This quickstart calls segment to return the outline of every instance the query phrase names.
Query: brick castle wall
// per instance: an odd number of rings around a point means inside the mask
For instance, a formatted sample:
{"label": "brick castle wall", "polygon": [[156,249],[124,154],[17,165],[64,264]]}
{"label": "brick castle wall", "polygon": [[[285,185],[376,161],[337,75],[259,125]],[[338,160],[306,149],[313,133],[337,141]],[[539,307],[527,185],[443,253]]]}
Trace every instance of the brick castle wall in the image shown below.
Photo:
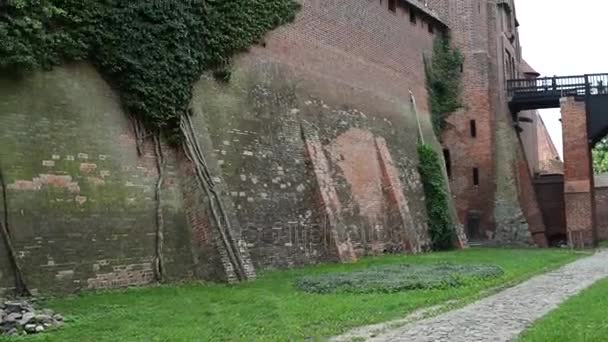
{"label": "brick castle wall", "polygon": [[[463,70],[463,109],[450,118],[450,127],[443,138],[452,160],[451,185],[461,223],[477,218],[479,224],[469,230],[471,237],[508,242],[532,241],[528,225],[540,227],[531,182],[518,138],[512,127],[502,85],[520,59],[516,27],[507,30],[504,5],[467,0],[435,1],[397,1],[393,12],[388,1],[304,0],[295,22],[270,33],[262,44],[235,59],[230,82],[222,83],[204,75],[194,88],[192,122],[230,225],[231,238],[244,259],[246,271],[253,275],[255,267],[284,267],[336,260],[349,261],[361,256],[390,252],[418,252],[428,249],[429,242],[422,188],[417,170],[418,115],[426,141],[441,149],[431,130],[425,83],[424,58],[432,53],[433,41],[443,28],[436,15],[452,27],[452,36],[465,55]],[[146,145],[142,157],[137,155],[132,131],[115,95],[90,66],[81,65],[38,74],[22,81],[3,79],[0,84],[2,95],[0,125],[2,168],[8,176],[11,225],[16,232],[14,239],[30,286],[47,292],[144,284],[152,281],[155,229],[154,187],[157,177],[153,146]],[[183,152],[167,149],[168,164],[162,206],[166,222],[166,268],[171,279],[198,278],[234,281],[235,275],[219,230],[209,210],[209,200],[194,178],[194,170]],[[9,287],[12,281],[7,265],[0,264],[2,286]],[[417,108],[411,107],[410,90],[416,100]]]}
{"label": "brick castle wall", "polygon": [[[522,173],[527,164],[520,139],[513,127],[513,120],[507,105],[506,91],[504,85],[507,79],[519,77],[519,65],[522,61],[517,28],[515,24],[515,9],[512,1],[476,1],[466,0],[446,1],[436,0],[428,2],[431,7],[447,20],[452,30],[453,41],[464,54],[463,75],[463,108],[449,117],[449,126],[443,136],[443,143],[451,157],[452,165],[451,185],[460,220],[464,225],[470,239],[500,243],[528,244],[533,242],[531,232],[542,235],[544,227],[536,201],[530,174]],[[545,242],[539,238],[540,245]]]}
{"label": "brick castle wall", "polygon": [[[121,109],[117,96],[90,65],[76,65],[51,71],[37,73],[18,81],[5,78],[0,79],[0,162],[7,186],[9,224],[18,259],[24,270],[26,282],[32,290],[63,292],[89,288],[101,288],[145,284],[153,281],[152,263],[155,253],[155,188],[157,176],[153,145],[145,144],[141,158],[137,155],[133,131],[127,117]],[[167,176],[163,190],[162,208],[166,227],[164,252],[168,279],[184,279],[190,276],[192,268],[189,243],[191,237],[183,212],[181,195],[177,181],[177,162],[174,155],[167,152]],[[11,287],[13,281],[10,267],[2,267],[1,287]]]}
{"label": "brick castle wall", "polygon": [[[415,96],[426,140],[437,145],[430,128],[425,87],[423,55],[429,55],[441,25],[421,10],[410,16],[411,8],[402,3],[392,12],[383,1],[305,1],[296,21],[270,34],[264,44],[235,59],[232,81],[225,85],[205,76],[195,87],[192,120],[229,219],[237,248],[254,262],[245,268],[289,266],[336,260],[350,261],[358,256],[388,252],[415,252],[426,250],[429,244],[421,184],[417,171],[417,120],[410,102],[409,91]],[[34,74],[22,80],[1,79],[0,162],[8,182],[10,226],[28,286],[37,291],[58,292],[147,284],[153,280],[152,263],[155,255],[156,203],[154,196],[157,174],[153,146],[148,142],[138,157],[132,128],[113,91],[89,65],[77,65]],[[185,154],[165,146],[167,165],[162,204],[165,221],[165,268],[168,279],[195,278],[233,280],[234,274],[209,211],[208,200],[201,192]],[[2,257],[0,287],[10,288],[13,281],[6,259]]]}

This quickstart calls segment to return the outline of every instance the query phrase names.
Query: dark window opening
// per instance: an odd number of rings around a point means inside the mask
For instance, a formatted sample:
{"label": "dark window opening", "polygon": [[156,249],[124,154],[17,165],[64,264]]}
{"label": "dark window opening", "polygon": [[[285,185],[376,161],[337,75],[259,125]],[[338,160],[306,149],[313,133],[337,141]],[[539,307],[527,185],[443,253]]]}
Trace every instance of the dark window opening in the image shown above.
{"label": "dark window opening", "polygon": [[414,24],[416,24],[417,20],[416,16],[416,12],[414,8],[410,8],[409,13],[410,22]]}
{"label": "dark window opening", "polygon": [[388,0],[388,9],[393,12],[396,12],[396,0]]}
{"label": "dark window opening", "polygon": [[445,163],[447,174],[449,179],[451,179],[452,173],[451,157],[450,150],[448,149],[444,149],[443,152]]}
{"label": "dark window opening", "polygon": [[429,22],[428,25],[428,31],[430,34],[434,34],[434,28],[433,24]]}
{"label": "dark window opening", "polygon": [[464,63],[461,63],[460,66],[460,72],[463,73],[464,71]]}
{"label": "dark window opening", "polygon": [[516,64],[515,59],[514,57],[511,58],[512,72],[512,77],[513,79],[517,79],[518,77],[517,72],[517,68]]}
{"label": "dark window opening", "polygon": [[471,137],[476,137],[477,135],[476,124],[476,120],[470,120],[470,131]]}
{"label": "dark window opening", "polygon": [[479,169],[477,168],[473,168],[473,184],[476,186],[480,185],[479,184]]}

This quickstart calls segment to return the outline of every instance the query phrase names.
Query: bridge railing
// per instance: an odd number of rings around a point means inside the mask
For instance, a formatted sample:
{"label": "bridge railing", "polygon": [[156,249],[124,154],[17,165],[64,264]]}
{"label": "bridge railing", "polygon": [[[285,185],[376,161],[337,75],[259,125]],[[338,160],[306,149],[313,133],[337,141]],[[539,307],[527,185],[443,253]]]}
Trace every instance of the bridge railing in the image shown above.
{"label": "bridge railing", "polygon": [[516,79],[507,81],[507,90],[510,97],[526,98],[547,97],[584,96],[602,94],[608,94],[608,74],[587,74],[587,75],[556,77],[548,77],[532,79]]}

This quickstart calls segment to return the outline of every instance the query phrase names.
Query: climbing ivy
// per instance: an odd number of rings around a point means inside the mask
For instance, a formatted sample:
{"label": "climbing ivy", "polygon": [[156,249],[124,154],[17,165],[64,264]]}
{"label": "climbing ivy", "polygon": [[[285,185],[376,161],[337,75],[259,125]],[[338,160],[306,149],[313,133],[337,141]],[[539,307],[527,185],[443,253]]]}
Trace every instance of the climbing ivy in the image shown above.
{"label": "climbing ivy", "polygon": [[62,8],[48,1],[20,0],[6,0],[0,2],[0,53],[0,70],[4,72],[29,71],[35,69],[48,69],[64,60],[72,60],[82,58],[86,53],[86,48],[82,42],[77,40],[70,28],[76,23],[76,18],[72,17]]}
{"label": "climbing ivy", "polygon": [[299,5],[295,0],[140,0],[136,1],[112,0],[85,1],[79,0],[3,0],[0,4],[0,71],[25,71],[43,68],[47,69],[68,61],[89,59],[116,88],[127,111],[142,121],[151,129],[161,130],[171,137],[178,138],[179,120],[187,111],[192,95],[192,86],[205,70],[225,70],[233,55],[260,41],[266,32],[293,19]]}
{"label": "climbing ivy", "polygon": [[446,125],[446,120],[449,115],[463,106],[460,99],[461,87],[461,69],[464,58],[460,51],[452,46],[449,36],[438,36],[434,43],[433,54],[431,60],[425,59],[425,65],[427,89],[433,126],[436,135],[440,140],[442,132]]}
{"label": "climbing ivy", "polygon": [[[159,175],[156,188],[157,222],[156,257],[154,263],[156,279],[163,280],[163,262],[162,252],[164,236],[161,196],[163,184],[164,159],[159,137],[161,131],[172,142],[183,141],[182,146],[191,160],[204,188],[212,198],[210,204],[216,225],[238,278],[247,280],[242,261],[239,257],[222,204],[208,179],[209,171],[197,143],[184,125],[184,121],[190,122],[187,114],[192,95],[192,86],[206,70],[212,71],[215,77],[225,82],[230,80],[229,63],[233,55],[262,40],[265,33],[280,25],[292,21],[299,6],[295,0],[99,0],[93,1],[73,0],[0,0],[0,72],[22,73],[38,69],[48,69],[66,62],[89,59],[118,91],[125,109],[135,118],[133,127],[137,137],[139,153],[141,142],[147,134],[140,127],[142,122],[153,135]],[[3,224],[0,230],[10,247],[10,235],[7,226]],[[14,269],[16,280],[20,275],[19,264],[15,263]],[[20,292],[28,293],[24,283]]]}
{"label": "climbing ivy", "polygon": [[[449,115],[462,107],[460,96],[461,90],[461,69],[464,59],[461,53],[451,45],[450,37],[446,35],[437,37],[434,43],[433,54],[430,60],[425,57],[425,67],[428,97],[433,127],[436,137],[441,140],[442,133],[446,126],[446,120]],[[446,187],[446,182],[441,164],[442,160],[438,153],[430,146],[423,143],[418,146],[419,170],[424,189],[430,235],[433,249],[438,250],[452,249],[456,236],[456,230],[450,213],[448,193]]]}
{"label": "climbing ivy", "polygon": [[433,250],[443,250],[452,248],[456,237],[455,227],[450,214],[448,194],[446,188],[443,171],[441,165],[441,159],[439,155],[431,146],[424,144],[418,145],[419,171],[423,185],[428,219],[429,231],[431,238]]}

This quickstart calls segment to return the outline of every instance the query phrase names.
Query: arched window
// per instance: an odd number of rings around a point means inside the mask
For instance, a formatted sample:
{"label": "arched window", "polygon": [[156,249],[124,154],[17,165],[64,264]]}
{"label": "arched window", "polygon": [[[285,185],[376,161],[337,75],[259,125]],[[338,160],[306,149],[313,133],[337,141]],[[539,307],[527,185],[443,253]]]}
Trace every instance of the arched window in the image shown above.
{"label": "arched window", "polygon": [[505,71],[505,78],[507,79],[511,79],[513,78],[514,60],[508,50],[506,50],[505,53],[505,66],[506,64]]}

